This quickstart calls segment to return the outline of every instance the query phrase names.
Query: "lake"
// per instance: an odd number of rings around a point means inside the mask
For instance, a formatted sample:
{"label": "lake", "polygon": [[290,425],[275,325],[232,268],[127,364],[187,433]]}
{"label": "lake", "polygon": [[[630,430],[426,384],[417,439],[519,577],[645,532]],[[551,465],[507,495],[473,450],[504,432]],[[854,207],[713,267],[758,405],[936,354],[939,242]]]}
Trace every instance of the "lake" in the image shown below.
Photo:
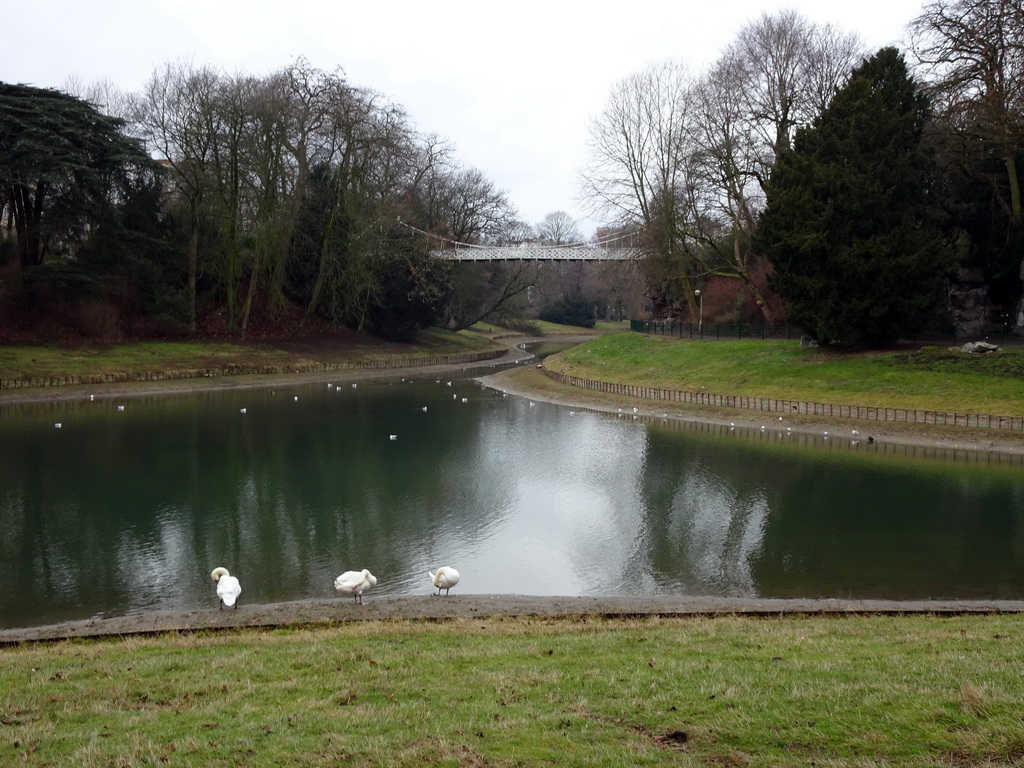
{"label": "lake", "polygon": [[1019,599],[1024,581],[1024,469],[1019,458],[962,452],[938,459],[922,451],[846,438],[793,436],[780,421],[756,431],[580,410],[503,394],[470,378],[399,377],[359,382],[325,381],[261,389],[7,405],[0,410],[0,625],[6,628],[147,611],[217,608],[212,568],[225,565],[242,583],[241,605],[334,596],[333,579],[344,570],[369,568],[380,583],[366,598],[431,593],[427,571],[450,564],[463,574],[452,594],[621,595],[924,599]]}

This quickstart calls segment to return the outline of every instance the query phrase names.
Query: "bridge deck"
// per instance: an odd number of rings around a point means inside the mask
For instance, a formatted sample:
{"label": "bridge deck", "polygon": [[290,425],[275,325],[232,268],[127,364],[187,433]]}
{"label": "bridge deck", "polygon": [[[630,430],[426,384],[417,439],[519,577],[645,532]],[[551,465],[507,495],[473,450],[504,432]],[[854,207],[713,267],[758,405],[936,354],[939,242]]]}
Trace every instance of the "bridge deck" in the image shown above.
{"label": "bridge deck", "polygon": [[525,260],[548,261],[617,261],[632,260],[639,257],[639,250],[634,248],[605,248],[594,246],[511,246],[507,247],[462,247],[451,249],[442,249],[433,251],[433,255],[440,259],[458,261],[520,261]]}

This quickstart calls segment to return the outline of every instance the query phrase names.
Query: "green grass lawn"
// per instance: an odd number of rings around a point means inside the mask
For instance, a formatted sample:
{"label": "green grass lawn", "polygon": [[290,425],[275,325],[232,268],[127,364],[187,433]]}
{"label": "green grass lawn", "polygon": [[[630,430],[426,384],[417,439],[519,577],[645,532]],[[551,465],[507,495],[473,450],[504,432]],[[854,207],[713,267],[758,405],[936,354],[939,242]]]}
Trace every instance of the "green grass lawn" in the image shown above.
{"label": "green grass lawn", "polygon": [[0,648],[0,765],[149,766],[541,766],[545,765],[632,766],[1019,766],[1024,749],[1024,679],[1019,668],[1024,644],[1020,616],[889,617],[842,617],[463,620],[437,623],[361,622],[335,627],[59,642]]}
{"label": "green grass lawn", "polygon": [[544,361],[547,368],[577,376],[610,382],[693,391],[702,389],[713,394],[765,397],[855,405],[981,413],[1012,416],[1024,415],[1024,349],[1008,347],[987,355],[973,355],[939,347],[885,352],[846,352],[817,348],[801,348],[796,341],[758,340],[736,341],[691,341],[628,332],[602,336]]}
{"label": "green grass lawn", "polygon": [[[713,393],[840,404],[1015,416],[1024,416],[1024,348],[1005,347],[989,355],[967,355],[957,350],[936,347],[882,352],[846,352],[819,348],[803,349],[797,342],[773,340],[715,341],[683,340],[626,331],[624,323],[598,323],[593,340],[547,359],[544,365],[556,371],[607,382]],[[485,324],[457,333],[434,329],[422,332],[415,344],[398,344],[352,334],[339,341],[326,336],[270,342],[154,342],[100,346],[0,346],[0,378],[18,379],[241,366],[293,366],[302,364],[424,358],[501,348],[491,337],[506,330]],[[541,332],[554,337],[588,331],[539,322]]]}
{"label": "green grass lawn", "polygon": [[0,378],[37,378],[112,373],[131,373],[203,368],[283,366],[317,363],[368,361],[398,358],[416,358],[476,352],[504,347],[482,334],[469,331],[456,333],[433,329],[421,333],[415,344],[403,344],[349,334],[340,338],[324,335],[269,342],[142,342],[112,345],[96,345],[0,346]]}

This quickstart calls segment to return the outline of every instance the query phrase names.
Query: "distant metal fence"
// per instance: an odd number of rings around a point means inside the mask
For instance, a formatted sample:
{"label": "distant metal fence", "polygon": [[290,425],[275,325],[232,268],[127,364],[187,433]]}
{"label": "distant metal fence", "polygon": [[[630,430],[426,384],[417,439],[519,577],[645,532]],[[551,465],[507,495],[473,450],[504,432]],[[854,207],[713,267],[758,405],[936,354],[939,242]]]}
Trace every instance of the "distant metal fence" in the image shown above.
{"label": "distant metal fence", "polygon": [[[788,324],[744,323],[698,323],[669,320],[662,321],[648,320],[630,320],[630,330],[634,332],[683,338],[713,340],[772,339],[797,340],[805,335],[801,329]],[[956,334],[955,330],[926,332],[906,337],[902,340],[911,343],[924,343],[956,345],[971,341],[986,340],[999,345],[1024,345],[1024,338],[1014,334],[1011,326],[992,326],[975,335]]]}
{"label": "distant metal fence", "polygon": [[630,331],[659,335],[696,339],[799,339],[802,334],[800,330],[788,324],[718,323],[686,323],[668,320],[664,321],[630,320]]}

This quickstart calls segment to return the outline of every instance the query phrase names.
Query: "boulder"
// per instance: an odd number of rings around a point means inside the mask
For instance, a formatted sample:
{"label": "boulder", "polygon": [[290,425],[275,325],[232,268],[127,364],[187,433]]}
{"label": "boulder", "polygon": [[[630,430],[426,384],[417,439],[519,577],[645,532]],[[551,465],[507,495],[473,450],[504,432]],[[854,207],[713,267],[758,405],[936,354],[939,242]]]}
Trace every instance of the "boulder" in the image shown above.
{"label": "boulder", "polygon": [[997,351],[999,349],[998,345],[995,345],[988,342],[980,341],[975,342],[970,342],[965,344],[961,347],[961,351],[970,354],[983,354]]}

